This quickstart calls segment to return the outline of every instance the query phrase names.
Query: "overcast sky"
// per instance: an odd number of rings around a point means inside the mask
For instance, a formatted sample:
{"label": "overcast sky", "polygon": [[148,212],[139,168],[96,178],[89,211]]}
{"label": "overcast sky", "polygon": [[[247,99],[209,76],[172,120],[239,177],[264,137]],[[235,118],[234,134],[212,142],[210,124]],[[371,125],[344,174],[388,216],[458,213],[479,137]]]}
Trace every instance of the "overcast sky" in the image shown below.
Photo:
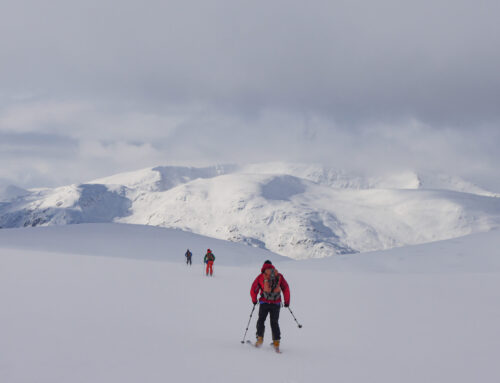
{"label": "overcast sky", "polygon": [[216,163],[241,163],[279,160],[323,163],[349,170],[383,172],[411,169],[460,175],[500,192],[500,4],[499,0],[367,1],[223,1],[39,0],[1,0],[0,11],[0,184],[13,183],[23,187],[62,185],[149,166],[176,164],[208,165]]}

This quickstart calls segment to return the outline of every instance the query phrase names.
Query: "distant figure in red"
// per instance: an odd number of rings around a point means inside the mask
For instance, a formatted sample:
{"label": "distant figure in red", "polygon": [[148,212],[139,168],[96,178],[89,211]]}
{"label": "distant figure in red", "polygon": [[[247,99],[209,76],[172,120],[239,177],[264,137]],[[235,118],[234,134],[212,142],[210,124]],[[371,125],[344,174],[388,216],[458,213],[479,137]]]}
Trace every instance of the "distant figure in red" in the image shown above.
{"label": "distant figure in red", "polygon": [[281,293],[283,293],[284,299],[284,306],[288,307],[290,303],[290,291],[289,286],[283,275],[278,272],[269,260],[266,260],[261,269],[261,274],[257,276],[251,287],[250,293],[253,305],[256,305],[258,293],[262,292],[259,301],[260,305],[259,310],[259,315],[257,323],[257,333],[256,331],[257,340],[254,346],[259,347],[263,344],[263,340],[265,328],[265,321],[269,313],[272,333],[273,345],[276,351],[279,352],[280,341],[281,337],[280,328],[278,323],[281,304]]}
{"label": "distant figure in red", "polygon": [[207,249],[207,252],[204,258],[204,262],[206,263],[206,275],[209,276],[207,275],[213,276],[213,264],[215,260],[215,256],[210,249]]}

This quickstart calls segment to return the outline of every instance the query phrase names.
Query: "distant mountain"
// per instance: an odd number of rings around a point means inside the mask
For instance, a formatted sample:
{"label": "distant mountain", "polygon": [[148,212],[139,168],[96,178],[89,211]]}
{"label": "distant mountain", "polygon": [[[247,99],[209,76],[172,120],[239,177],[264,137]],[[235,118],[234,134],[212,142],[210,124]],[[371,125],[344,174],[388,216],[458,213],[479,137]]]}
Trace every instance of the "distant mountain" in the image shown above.
{"label": "distant mountain", "polygon": [[225,165],[202,168],[182,167],[155,167],[99,179],[88,183],[51,189],[36,189],[23,192],[6,202],[0,203],[0,227],[40,226],[97,222],[117,222],[150,225],[180,229],[220,239],[228,240],[266,249],[297,259],[326,257],[331,255],[370,251],[453,238],[476,232],[487,231],[500,225],[500,197],[459,178],[410,172],[380,177],[364,177],[317,165],[278,163],[269,163],[244,166]]}
{"label": "distant mountain", "polygon": [[3,202],[7,202],[19,197],[22,197],[27,195],[31,193],[30,192],[24,189],[18,187],[14,185],[9,185],[5,187],[0,187],[0,203]]}

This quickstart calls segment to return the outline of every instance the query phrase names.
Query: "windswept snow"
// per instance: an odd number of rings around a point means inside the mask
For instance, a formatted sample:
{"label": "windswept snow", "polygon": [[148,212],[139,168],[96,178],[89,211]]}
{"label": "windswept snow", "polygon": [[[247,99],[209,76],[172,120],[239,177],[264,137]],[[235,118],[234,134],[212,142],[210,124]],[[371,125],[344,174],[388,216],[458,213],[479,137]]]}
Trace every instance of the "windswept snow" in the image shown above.
{"label": "windswept snow", "polygon": [[[39,383],[218,382],[253,382],[263,376],[270,381],[301,383],[315,381],[406,383],[437,382],[467,383],[471,382],[496,383],[500,374],[497,358],[500,352],[500,307],[498,303],[500,287],[500,236],[494,231],[431,244],[401,248],[375,254],[357,254],[320,260],[292,261],[260,249],[198,236],[176,230],[131,225],[94,224],[20,229],[0,230],[0,288],[3,306],[0,324],[3,336],[0,345],[0,381],[12,383],[35,382]],[[275,354],[269,346],[257,350],[241,343],[251,309],[249,287],[268,257],[284,275],[291,286],[291,307],[303,327],[299,329],[286,309],[281,310],[282,354]],[[214,278],[204,277],[200,256],[210,246],[217,256]],[[194,249],[194,264],[190,267],[183,264],[186,247]],[[254,339],[256,317],[254,313],[247,338]],[[270,330],[267,322],[265,343],[270,342]]]}
{"label": "windswept snow", "polygon": [[157,167],[113,176],[78,185],[72,185],[55,189],[32,190],[10,201],[0,204],[0,228],[80,223],[115,222],[176,228],[224,240],[228,240],[266,249],[294,259],[321,258],[333,255],[372,251],[441,240],[494,229],[500,226],[500,198],[458,178],[432,175],[420,175],[410,172],[379,177],[363,177],[316,165],[272,163],[237,167],[229,165],[200,168],[174,167]]}

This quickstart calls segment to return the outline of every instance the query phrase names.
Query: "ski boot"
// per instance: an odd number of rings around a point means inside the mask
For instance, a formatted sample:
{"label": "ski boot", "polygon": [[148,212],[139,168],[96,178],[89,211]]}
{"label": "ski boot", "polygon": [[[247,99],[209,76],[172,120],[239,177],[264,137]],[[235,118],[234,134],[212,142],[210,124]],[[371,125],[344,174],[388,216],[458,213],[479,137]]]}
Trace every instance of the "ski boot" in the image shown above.
{"label": "ski boot", "polygon": [[257,341],[256,339],[255,347],[257,347],[257,348],[261,346],[262,346],[263,342],[263,337],[261,336],[257,336]]}
{"label": "ski boot", "polygon": [[280,353],[280,340],[273,340],[273,344],[274,350],[278,353]]}

